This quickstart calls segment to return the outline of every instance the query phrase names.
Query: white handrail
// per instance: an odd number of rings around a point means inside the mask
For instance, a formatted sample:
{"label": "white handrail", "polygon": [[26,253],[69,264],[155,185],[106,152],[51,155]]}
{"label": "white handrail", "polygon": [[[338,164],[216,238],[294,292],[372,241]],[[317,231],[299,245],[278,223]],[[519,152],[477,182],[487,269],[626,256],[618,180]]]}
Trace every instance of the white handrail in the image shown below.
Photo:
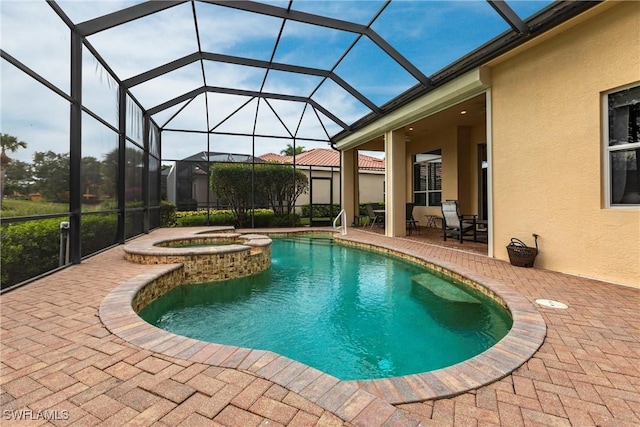
{"label": "white handrail", "polygon": [[[337,230],[337,229],[341,229],[341,235],[346,235],[347,233],[346,212],[343,208],[338,215],[336,217],[333,222],[333,228]],[[339,219],[341,219],[341,224],[342,225],[338,226],[336,224]]]}

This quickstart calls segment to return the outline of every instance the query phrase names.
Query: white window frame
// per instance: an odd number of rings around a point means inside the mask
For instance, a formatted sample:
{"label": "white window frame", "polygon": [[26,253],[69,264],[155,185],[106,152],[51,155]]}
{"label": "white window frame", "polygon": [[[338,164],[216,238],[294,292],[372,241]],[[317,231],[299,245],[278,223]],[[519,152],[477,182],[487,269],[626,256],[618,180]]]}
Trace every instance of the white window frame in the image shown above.
{"label": "white window frame", "polygon": [[640,149],[640,142],[623,144],[612,146],[609,145],[610,126],[609,109],[609,96],[616,93],[633,88],[640,88],[640,82],[636,82],[604,93],[602,97],[602,122],[603,144],[604,200],[604,204],[606,208],[617,209],[636,209],[640,208],[640,204],[613,204],[611,190],[611,164],[610,153],[621,151],[626,151],[634,149]]}
{"label": "white window frame", "polygon": [[[413,165],[420,164],[424,164],[428,168],[428,163],[439,163],[442,169],[442,154],[432,154],[432,152],[427,153],[423,153],[417,154],[414,158]],[[413,189],[414,201],[416,200],[415,195],[418,194],[425,194],[425,205],[417,205],[415,206],[437,207],[441,205],[430,205],[429,202],[430,198],[429,197],[430,193],[440,193],[440,198],[442,201],[442,188],[433,190],[429,188],[429,180],[427,175],[426,190],[419,190]],[[415,166],[412,171],[415,175]],[[415,177],[414,175],[412,182],[415,182]],[[418,160],[419,155],[423,159]],[[441,188],[442,186],[442,176],[441,179]]]}

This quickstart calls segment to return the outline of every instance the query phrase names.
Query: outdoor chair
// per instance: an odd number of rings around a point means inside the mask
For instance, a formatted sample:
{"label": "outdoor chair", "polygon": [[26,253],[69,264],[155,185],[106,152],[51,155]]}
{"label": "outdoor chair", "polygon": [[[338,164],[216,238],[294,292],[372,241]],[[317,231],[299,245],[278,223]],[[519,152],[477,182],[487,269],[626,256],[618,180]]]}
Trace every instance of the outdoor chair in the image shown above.
{"label": "outdoor chair", "polygon": [[408,202],[410,203],[406,203],[406,225],[408,232],[409,235],[411,235],[413,229],[417,230],[419,235],[420,233],[420,225],[418,221],[414,219],[413,215],[413,211],[415,204],[416,203],[412,203]]}
{"label": "outdoor chair", "polygon": [[476,215],[461,215],[460,213],[458,204],[456,200],[446,200],[441,203],[442,216],[443,216],[442,222],[443,238],[445,242],[448,235],[457,238],[461,244],[463,242],[463,237],[470,234],[473,236],[473,240],[476,241]]}
{"label": "outdoor chair", "polygon": [[372,205],[368,203],[365,207],[368,218],[369,219],[370,227],[371,229],[377,222],[380,227],[384,227],[384,215],[379,215],[375,213]]}

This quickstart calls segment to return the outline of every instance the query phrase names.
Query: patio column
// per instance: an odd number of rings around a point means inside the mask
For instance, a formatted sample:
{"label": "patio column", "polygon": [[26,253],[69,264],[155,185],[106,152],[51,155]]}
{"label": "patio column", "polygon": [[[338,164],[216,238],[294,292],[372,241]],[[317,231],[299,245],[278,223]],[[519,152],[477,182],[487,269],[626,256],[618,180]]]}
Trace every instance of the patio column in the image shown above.
{"label": "patio column", "polygon": [[341,151],[341,164],[342,168],[341,193],[342,198],[341,203],[342,208],[345,209],[347,221],[347,225],[349,225],[355,220],[355,216],[359,214],[358,209],[359,202],[358,183],[357,150],[351,149],[349,150]]}
{"label": "patio column", "polygon": [[406,184],[406,146],[404,129],[403,130],[390,131],[385,134],[385,156],[386,160],[385,180],[386,192],[385,201],[386,207],[385,230],[385,235],[391,237],[399,237],[406,236]]}

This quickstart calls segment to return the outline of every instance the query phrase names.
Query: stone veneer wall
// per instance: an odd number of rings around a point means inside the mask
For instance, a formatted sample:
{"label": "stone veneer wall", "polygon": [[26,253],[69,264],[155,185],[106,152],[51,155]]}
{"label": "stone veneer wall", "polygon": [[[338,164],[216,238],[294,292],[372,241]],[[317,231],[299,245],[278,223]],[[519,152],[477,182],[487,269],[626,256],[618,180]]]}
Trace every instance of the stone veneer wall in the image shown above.
{"label": "stone veneer wall", "polygon": [[244,249],[239,251],[202,254],[204,253],[186,253],[182,255],[159,255],[126,253],[126,260],[141,264],[168,264],[179,263],[183,264],[184,275],[181,284],[190,284],[224,280],[246,276],[266,270],[271,265],[271,245],[256,248]]}
{"label": "stone veneer wall", "polygon": [[[187,234],[181,237],[155,242],[150,239],[137,240],[125,246],[125,259],[131,262],[146,265],[155,265],[148,274],[139,276],[130,286],[136,286],[137,290],[132,300],[132,306],[136,313],[159,297],[177,286],[220,281],[248,276],[268,269],[271,264],[271,239],[265,236],[254,234],[234,234],[230,235],[217,233],[216,235],[200,236]],[[200,247],[179,247],[185,243],[192,244],[223,244],[218,246]],[[168,268],[162,268],[166,264]]]}
{"label": "stone veneer wall", "polygon": [[149,304],[158,298],[181,284],[183,279],[184,271],[182,266],[178,265],[169,271],[162,272],[154,276],[149,280],[148,276],[143,278],[147,280],[140,283],[141,288],[136,293],[132,301],[132,308],[137,313]]}

